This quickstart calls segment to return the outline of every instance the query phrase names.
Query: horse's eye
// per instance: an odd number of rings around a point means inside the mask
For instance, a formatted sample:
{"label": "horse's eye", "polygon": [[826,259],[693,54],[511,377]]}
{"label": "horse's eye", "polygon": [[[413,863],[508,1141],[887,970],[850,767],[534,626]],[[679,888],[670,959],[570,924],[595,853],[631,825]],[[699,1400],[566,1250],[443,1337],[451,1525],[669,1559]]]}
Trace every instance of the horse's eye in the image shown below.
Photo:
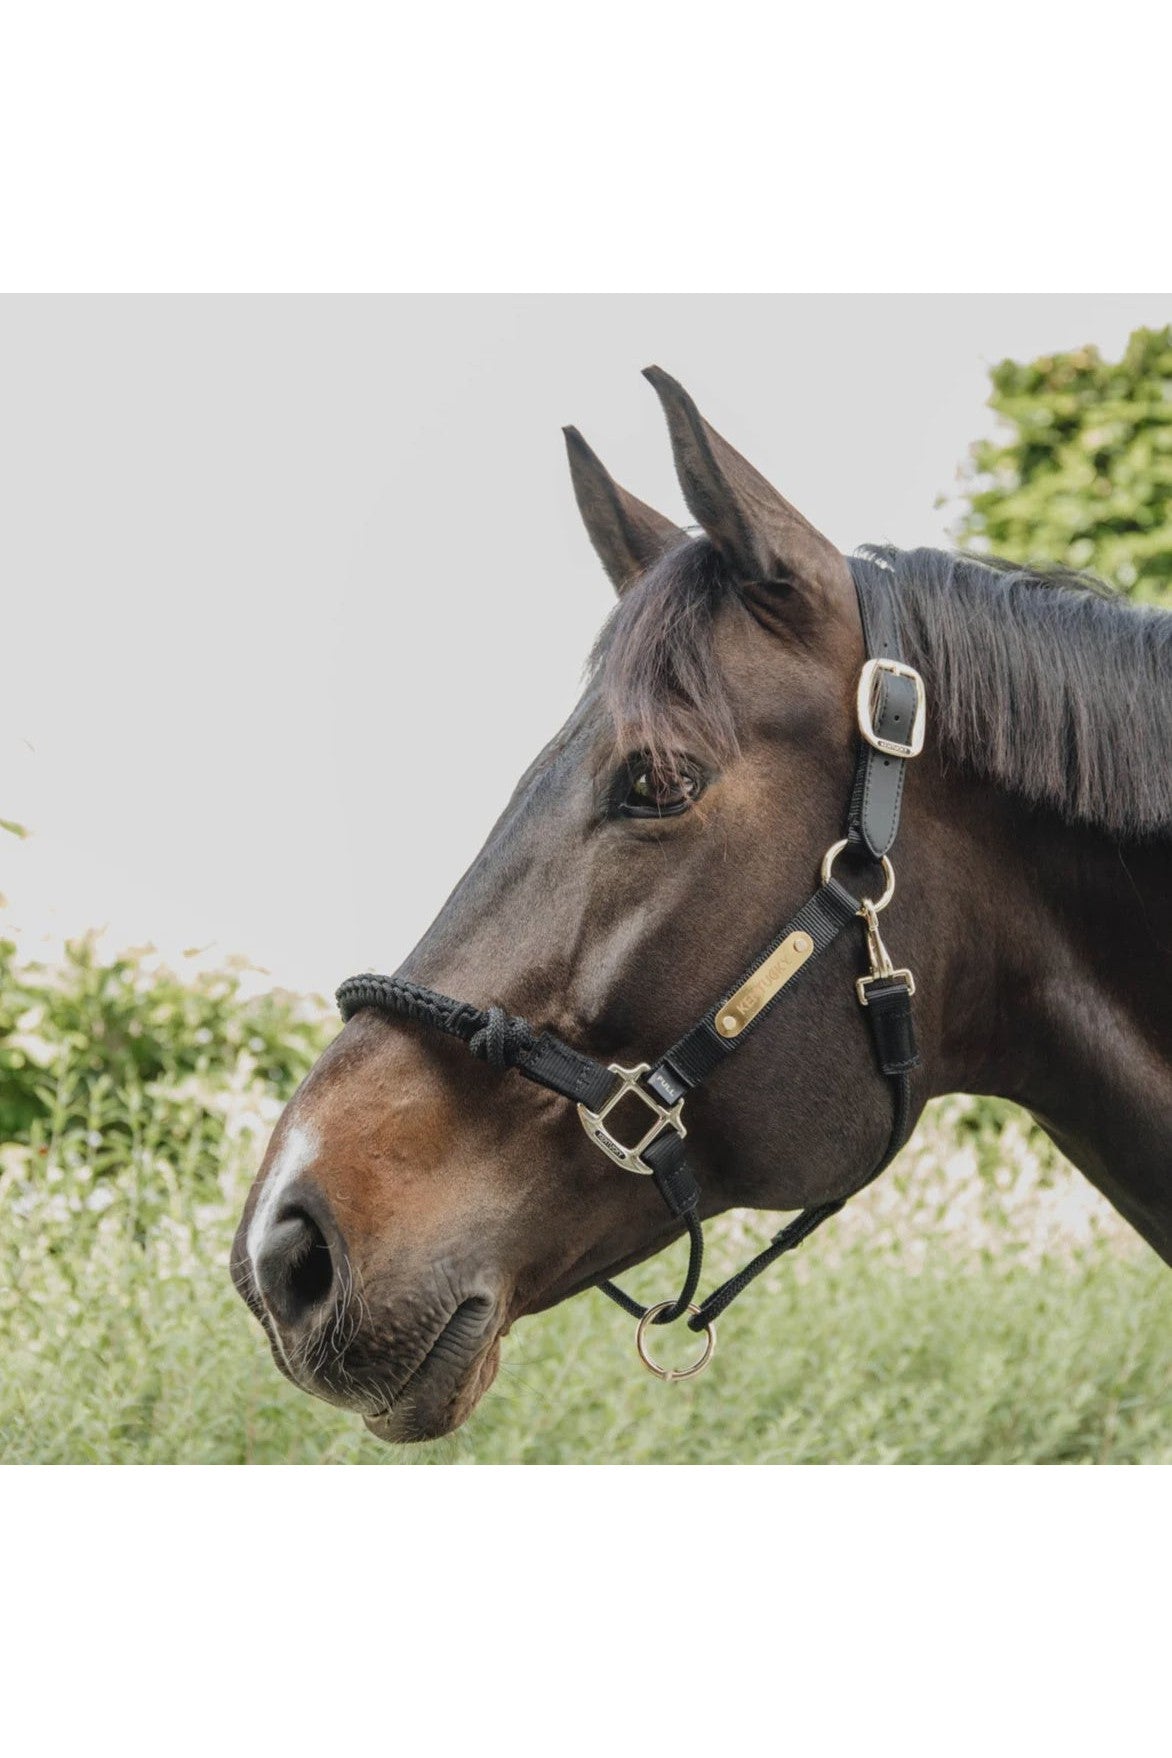
{"label": "horse's eye", "polygon": [[696,801],[703,789],[699,774],[689,765],[681,761],[670,765],[654,764],[644,757],[635,757],[627,761],[624,786],[620,783],[619,811],[627,817],[654,818],[676,815],[685,811]]}

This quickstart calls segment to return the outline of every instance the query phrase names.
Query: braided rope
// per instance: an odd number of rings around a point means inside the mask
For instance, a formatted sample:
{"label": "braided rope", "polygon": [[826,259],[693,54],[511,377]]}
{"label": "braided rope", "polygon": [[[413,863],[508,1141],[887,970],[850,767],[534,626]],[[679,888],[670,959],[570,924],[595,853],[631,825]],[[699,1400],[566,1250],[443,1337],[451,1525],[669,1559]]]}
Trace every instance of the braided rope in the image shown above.
{"label": "braided rope", "polygon": [[[656,1325],[671,1324],[686,1313],[695,1296],[702,1269],[704,1249],[704,1237],[701,1222],[692,1210],[683,1216],[689,1240],[689,1257],[684,1282],[679,1295],[651,1322]],[[599,1290],[630,1316],[640,1320],[645,1317],[649,1309],[609,1279],[598,1284]],[[690,1320],[691,1329],[698,1328]]]}
{"label": "braided rope", "polygon": [[509,1015],[497,1005],[484,1010],[415,984],[407,979],[368,973],[346,980],[336,992],[336,1001],[344,1022],[366,1007],[393,1016],[417,1021],[465,1042],[473,1056],[503,1070],[514,1067],[536,1042],[536,1034],[525,1019]]}

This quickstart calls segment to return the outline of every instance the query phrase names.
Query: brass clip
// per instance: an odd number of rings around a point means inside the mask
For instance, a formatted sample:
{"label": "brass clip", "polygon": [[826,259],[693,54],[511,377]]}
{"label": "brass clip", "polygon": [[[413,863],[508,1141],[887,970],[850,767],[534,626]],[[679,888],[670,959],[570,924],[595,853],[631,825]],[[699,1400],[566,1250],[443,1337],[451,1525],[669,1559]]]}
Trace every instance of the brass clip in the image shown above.
{"label": "brass clip", "polygon": [[856,981],[856,992],[860,1005],[868,1006],[867,986],[877,981],[901,978],[906,981],[909,995],[915,995],[915,979],[908,968],[894,968],[880,931],[877,908],[870,900],[864,899],[861,903],[859,913],[864,918],[870,969],[869,973]]}

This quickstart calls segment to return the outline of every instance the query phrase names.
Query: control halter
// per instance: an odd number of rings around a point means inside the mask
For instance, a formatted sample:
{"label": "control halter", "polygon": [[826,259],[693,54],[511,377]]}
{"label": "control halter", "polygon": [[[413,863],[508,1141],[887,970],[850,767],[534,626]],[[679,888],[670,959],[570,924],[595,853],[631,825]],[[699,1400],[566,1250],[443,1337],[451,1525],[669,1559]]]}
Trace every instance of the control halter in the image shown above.
{"label": "control halter", "polygon": [[[498,1007],[481,1010],[403,978],[366,974],[346,980],[336,994],[343,1020],[366,1008],[417,1021],[466,1042],[472,1053],[497,1068],[510,1069],[574,1102],[587,1137],[622,1171],[651,1177],[667,1207],[688,1232],[690,1247],[685,1281],[676,1299],[644,1307],[608,1280],[599,1286],[638,1322],[636,1345],[642,1362],[663,1380],[685,1380],[707,1367],[715,1349],[715,1320],[748,1283],[845,1205],[845,1197],[807,1208],[776,1234],[767,1247],[698,1306],[694,1301],[702,1266],[704,1239],[697,1212],[701,1193],[685,1157],[684,1099],[746,1041],[853,921],[862,920],[869,970],[856,983],[857,997],[870,1025],[879,1069],[891,1084],[892,1123],[882,1158],[856,1188],[872,1183],[905,1143],[912,1123],[911,1072],[919,1065],[910,1003],[916,987],[910,970],[894,968],[880,932],[879,917],[895,895],[895,876],[890,857],[898,829],[906,765],[923,749],[926,698],[921,676],[901,659],[897,617],[890,582],[884,579],[858,592],[866,655],[857,690],[859,749],[844,836],[826,851],[819,886],[729,990],[655,1064],[605,1065]],[[686,1314],[689,1329],[706,1334],[703,1352],[689,1368],[673,1370],[659,1366],[646,1349],[648,1328],[670,1323]],[[857,897],[833,876],[836,861],[847,852],[879,864],[885,883],[879,898]],[[646,1108],[642,1134],[629,1146],[612,1134],[607,1118],[628,1095]]]}

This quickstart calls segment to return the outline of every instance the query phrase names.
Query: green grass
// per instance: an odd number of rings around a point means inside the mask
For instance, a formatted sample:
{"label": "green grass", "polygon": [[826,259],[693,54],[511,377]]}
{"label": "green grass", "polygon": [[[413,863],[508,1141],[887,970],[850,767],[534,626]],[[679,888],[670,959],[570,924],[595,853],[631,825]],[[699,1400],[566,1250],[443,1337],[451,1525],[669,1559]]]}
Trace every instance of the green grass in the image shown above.
{"label": "green grass", "polygon": [[[940,1250],[912,1273],[899,1253],[858,1242],[820,1261],[812,1243],[801,1275],[781,1266],[721,1321],[718,1353],[708,1373],[694,1384],[661,1385],[636,1363],[632,1324],[598,1294],[520,1323],[507,1345],[499,1381],[464,1431],[419,1449],[387,1449],[366,1434],[357,1419],[310,1400],[285,1383],[226,1275],[227,1215],[195,1235],[138,1241],[128,1214],[90,1258],[91,1292],[87,1298],[83,1264],[74,1296],[17,1289],[6,1316],[0,1396],[0,1456],[6,1461],[394,1463],[1172,1461],[1172,1412],[1166,1344],[1172,1329],[1172,1278],[1151,1254],[1122,1257],[1101,1245],[1068,1262],[1048,1259],[1029,1267],[989,1258],[959,1267]],[[669,1286],[679,1267],[672,1258],[629,1279],[645,1296]]]}
{"label": "green grass", "polygon": [[[1172,1462],[1172,1276],[1019,1116],[980,1100],[934,1106],[896,1167],[792,1257],[777,1266],[722,1318],[715,1362],[694,1384],[662,1385],[637,1364],[632,1322],[596,1293],[516,1326],[496,1385],[464,1430],[441,1442],[408,1450],[382,1447],[355,1418],[307,1398],[284,1381],[227,1276],[228,1247],[248,1184],[281,1101],[322,1041],[321,1017],[293,998],[247,1000],[234,976],[181,980],[135,957],[104,967],[83,947],[61,971],[10,968],[8,1027],[0,1016],[0,1089],[20,1132],[0,1149],[0,1459],[5,1462],[382,1463]],[[708,1286],[755,1252],[771,1221],[735,1214],[711,1226]],[[645,1300],[679,1286],[682,1247],[624,1279]],[[658,1335],[657,1351],[692,1345],[690,1336]]]}

